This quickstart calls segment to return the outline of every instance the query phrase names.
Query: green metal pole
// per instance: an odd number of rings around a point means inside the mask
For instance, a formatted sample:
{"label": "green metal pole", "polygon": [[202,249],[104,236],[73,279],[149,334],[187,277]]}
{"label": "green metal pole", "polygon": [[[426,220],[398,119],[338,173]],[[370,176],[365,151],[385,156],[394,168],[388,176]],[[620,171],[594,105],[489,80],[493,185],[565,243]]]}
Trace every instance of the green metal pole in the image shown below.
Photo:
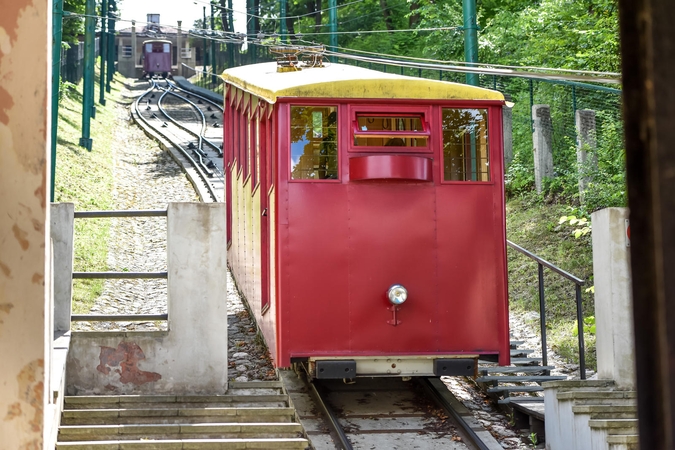
{"label": "green metal pole", "polygon": [[211,29],[211,56],[212,78],[211,82],[214,86],[216,82],[216,58],[215,35],[214,33],[215,27],[214,6],[212,2],[210,3],[211,11],[210,25]]}
{"label": "green metal pole", "polygon": [[[105,90],[106,72],[107,44],[106,19],[101,19],[100,46],[100,59],[99,94],[99,102],[101,105],[105,105]],[[107,0],[101,0],[101,14],[102,18],[107,17]]]}
{"label": "green metal pole", "polygon": [[[337,0],[329,0],[329,21],[330,43],[329,50],[336,53],[338,40],[337,39]],[[332,62],[336,62],[336,58],[337,57],[333,56],[329,58]]]}
{"label": "green metal pole", "polygon": [[82,136],[78,144],[91,152],[92,146],[92,140],[90,137],[90,123],[94,108],[94,51],[95,29],[95,0],[87,0],[85,10],[85,35],[84,58],[84,65],[83,100],[82,123]]}
{"label": "green metal pole", "polygon": [[280,0],[280,34],[282,43],[287,43],[288,39],[287,33],[288,34],[286,21],[287,11],[287,0]]}
{"label": "green metal pole", "polygon": [[111,93],[111,84],[115,70],[115,20],[113,14],[117,9],[115,0],[109,0],[108,11],[108,39],[107,37],[108,49],[107,55],[108,63],[108,68],[106,76],[106,92]]}
{"label": "green metal pole", "polygon": [[58,118],[58,106],[60,82],[61,52],[62,30],[63,6],[63,0],[54,0],[53,5],[53,32],[52,55],[52,90],[51,129],[51,168],[50,191],[50,201],[54,203],[55,189],[56,152],[57,144]]}
{"label": "green metal pole", "polygon": [[[476,0],[463,0],[463,12],[464,34],[465,61],[471,63],[478,63],[477,27],[476,16]],[[466,76],[466,83],[470,85],[478,86],[479,83],[478,74],[472,73],[468,73]]]}
{"label": "green metal pole", "polygon": [[[231,40],[234,36],[233,15],[233,0],[228,0],[228,25],[230,34],[229,36]],[[228,43],[228,67],[234,67],[234,55],[235,47],[233,43]]]}

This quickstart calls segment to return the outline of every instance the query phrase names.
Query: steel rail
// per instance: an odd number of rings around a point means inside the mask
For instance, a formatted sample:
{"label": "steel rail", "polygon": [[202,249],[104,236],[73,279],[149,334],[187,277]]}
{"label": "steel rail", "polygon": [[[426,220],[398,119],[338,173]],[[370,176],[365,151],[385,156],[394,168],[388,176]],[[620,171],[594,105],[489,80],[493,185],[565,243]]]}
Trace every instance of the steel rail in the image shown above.
{"label": "steel rail", "polygon": [[324,399],[323,392],[323,388],[316,386],[317,380],[313,381],[307,380],[311,392],[316,402],[328,420],[333,432],[340,442],[339,443],[343,450],[353,450],[353,447],[341,426],[336,415]]}
{"label": "steel rail", "polygon": [[202,134],[200,137],[200,149],[206,157],[206,153],[203,149],[203,144],[204,142],[211,146],[218,153],[219,157],[222,157],[222,150],[215,144],[205,137],[206,131],[206,120],[204,115],[200,108],[195,104],[188,99],[170,90],[167,90],[167,93],[176,97],[188,103],[200,113],[203,121]]}
{"label": "steel rail", "polygon": [[172,81],[167,80],[167,83],[173,88],[177,90],[181,91],[198,98],[205,101],[218,108],[222,112],[224,112],[224,107],[220,105],[216,102],[208,98],[196,93],[187,90],[187,89],[183,88],[176,83]]}
{"label": "steel rail", "polygon": [[[473,429],[470,424],[465,421],[463,416],[456,410],[452,400],[448,398],[449,392],[440,379],[434,377],[432,378],[421,378],[418,380],[420,384],[434,400],[438,404],[450,415],[461,429],[463,433],[471,442],[470,444],[479,450],[494,450],[484,442]],[[441,391],[443,388],[445,392]]]}
{"label": "steel rail", "polygon": [[[170,89],[165,89],[158,87],[160,90],[164,91],[158,100],[157,104],[158,108],[172,123],[188,133],[197,137],[198,141],[197,156],[199,160],[198,164],[200,165],[209,178],[213,178],[213,172],[204,164],[204,160],[202,158],[206,156],[206,153],[203,149],[203,136],[206,130],[206,120],[201,110],[197,109],[201,116],[201,129],[200,133],[196,133],[177,121],[162,107],[161,103],[166,95],[170,93]],[[180,98],[187,102],[190,106],[195,107],[192,103],[185,99]]]}
{"label": "steel rail", "polygon": [[[220,113],[224,115],[224,107],[219,105],[218,103],[208,98],[187,90],[179,86],[174,82],[167,80],[167,84],[171,89],[182,92],[189,96],[191,95],[208,103],[219,109]],[[204,142],[212,146],[218,153],[219,157],[223,157],[223,150],[204,136]],[[170,92],[171,94],[188,102],[201,112],[200,108],[188,99],[181,96],[173,92]]]}
{"label": "steel rail", "polygon": [[[213,199],[217,202],[218,197],[210,182],[209,178],[203,172],[201,168],[188,152],[180,145],[176,143],[172,143],[193,166],[202,180]],[[145,117],[141,113],[139,107],[140,102],[143,97],[154,90],[156,86],[155,80],[151,80],[152,87],[139,97],[134,104],[135,110],[138,117],[150,128],[155,129]]]}
{"label": "steel rail", "polygon": [[140,322],[162,320],[168,320],[168,314],[138,314],[116,315],[94,314],[82,314],[78,315],[71,315],[71,321],[103,321],[118,322],[122,321],[135,322]]}

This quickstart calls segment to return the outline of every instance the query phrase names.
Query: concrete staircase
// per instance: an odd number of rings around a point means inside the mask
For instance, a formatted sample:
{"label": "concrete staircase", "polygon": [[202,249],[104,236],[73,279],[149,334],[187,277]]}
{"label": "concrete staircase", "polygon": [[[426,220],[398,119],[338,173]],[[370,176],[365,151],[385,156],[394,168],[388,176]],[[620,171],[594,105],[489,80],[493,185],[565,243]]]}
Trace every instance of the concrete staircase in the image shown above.
{"label": "concrete staircase", "polygon": [[280,382],[248,382],[244,383],[230,383],[227,394],[210,396],[139,396],[131,395],[109,396],[84,396],[66,397],[58,438],[57,450],[103,449],[107,450],[140,449],[306,449],[309,445],[301,425],[296,422],[294,412]]}
{"label": "concrete staircase", "polygon": [[553,450],[572,448],[583,450],[639,450],[636,391],[616,389],[612,380],[578,380],[572,381],[548,383],[544,385],[546,396],[546,416],[553,420],[546,422],[547,445]]}

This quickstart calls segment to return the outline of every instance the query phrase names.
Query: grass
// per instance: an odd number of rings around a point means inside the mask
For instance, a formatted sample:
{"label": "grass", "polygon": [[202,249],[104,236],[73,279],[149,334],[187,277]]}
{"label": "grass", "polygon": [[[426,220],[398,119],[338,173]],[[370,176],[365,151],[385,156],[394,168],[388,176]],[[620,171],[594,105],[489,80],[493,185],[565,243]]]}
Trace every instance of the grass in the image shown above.
{"label": "grass", "polygon": [[[592,248],[590,234],[577,238],[572,235],[570,226],[558,224],[560,216],[569,215],[569,207],[555,203],[549,204],[533,193],[510,199],[507,203],[507,238],[515,243],[564,270],[587,281],[582,290],[584,317],[595,316],[593,293],[584,291],[592,284]],[[573,333],[576,326],[575,284],[550,270],[544,269],[545,300],[548,344],[558,354],[569,361],[578,362],[578,337]],[[537,263],[509,247],[508,254],[510,307],[513,312],[539,311]],[[586,347],[586,363],[588,368],[595,369],[596,365],[595,348],[595,336],[586,332],[584,336]],[[532,324],[534,329],[539,330],[538,318]]]}
{"label": "grass", "polygon": [[[95,90],[96,108],[96,118],[92,119],[90,136],[93,140],[92,152],[78,145],[81,135],[82,113],[82,83],[76,87],[66,88],[59,105],[59,117],[55,185],[55,202],[74,202],[76,211],[113,209],[113,166],[112,149],[116,119],[114,101],[120,98],[121,85],[116,75],[115,82],[111,84],[111,93],[105,95],[108,100],[105,107],[98,104],[99,92],[97,82]],[[108,244],[110,228],[110,219],[75,219],[74,271],[108,271]],[[104,280],[73,280],[73,313],[88,313],[90,309],[103,290]]]}

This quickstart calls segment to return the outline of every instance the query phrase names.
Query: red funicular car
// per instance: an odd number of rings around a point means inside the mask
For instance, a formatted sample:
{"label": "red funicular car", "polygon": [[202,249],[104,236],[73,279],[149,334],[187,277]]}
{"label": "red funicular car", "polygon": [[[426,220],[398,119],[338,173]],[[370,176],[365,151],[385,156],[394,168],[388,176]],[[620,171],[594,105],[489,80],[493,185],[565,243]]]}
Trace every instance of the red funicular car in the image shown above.
{"label": "red funicular car", "polygon": [[502,366],[509,363],[502,139],[502,93],[466,85],[395,75],[339,64],[295,70],[266,63],[225,70],[224,160],[228,203],[229,262],[239,287],[248,300],[278,368],[301,362],[312,376],[319,378],[352,378],[356,376],[472,375],[479,355],[495,358]]}

